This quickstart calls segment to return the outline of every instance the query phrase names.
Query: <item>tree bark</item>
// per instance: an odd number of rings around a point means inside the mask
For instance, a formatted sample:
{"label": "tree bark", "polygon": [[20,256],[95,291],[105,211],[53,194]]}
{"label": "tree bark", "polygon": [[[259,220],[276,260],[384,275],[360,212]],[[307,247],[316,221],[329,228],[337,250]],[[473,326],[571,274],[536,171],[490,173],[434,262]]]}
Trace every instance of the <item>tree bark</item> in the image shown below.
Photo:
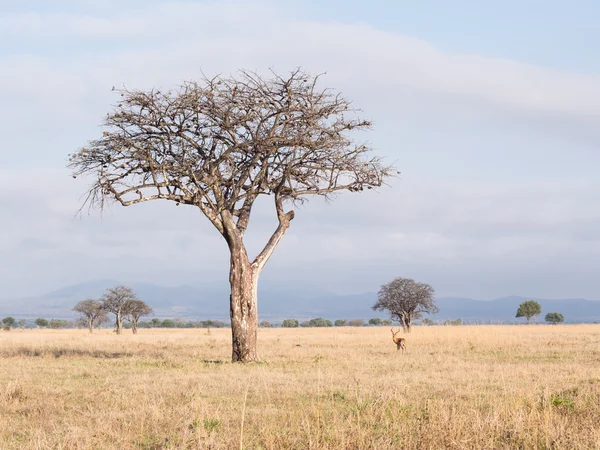
{"label": "tree bark", "polygon": [[122,324],[121,313],[119,310],[116,315],[116,334],[119,335],[121,334],[122,330]]}
{"label": "tree bark", "polygon": [[246,363],[258,360],[257,351],[258,312],[257,307],[257,288],[259,269],[252,266],[248,259],[245,248],[231,248],[230,271],[230,284],[231,288],[230,301],[230,312],[232,335],[232,361]]}
{"label": "tree bark", "polygon": [[93,323],[91,319],[89,320],[88,321],[88,325],[90,334],[91,333],[93,333]]}
{"label": "tree bark", "polygon": [[132,326],[132,330],[133,334],[137,334],[137,320],[134,320],[131,322]]}

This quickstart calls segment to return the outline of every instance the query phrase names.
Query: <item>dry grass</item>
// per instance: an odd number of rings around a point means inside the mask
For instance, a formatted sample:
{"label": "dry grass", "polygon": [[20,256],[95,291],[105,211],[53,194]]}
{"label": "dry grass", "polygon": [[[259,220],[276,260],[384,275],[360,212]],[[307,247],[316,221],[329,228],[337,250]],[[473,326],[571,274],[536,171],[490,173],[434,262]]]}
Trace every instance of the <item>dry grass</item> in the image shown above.
{"label": "dry grass", "polygon": [[138,336],[128,334],[118,337],[104,331],[90,337],[85,331],[13,331],[0,333],[0,449],[184,449],[284,448],[305,449],[415,448],[516,449],[591,449],[600,447],[600,325],[575,326],[503,326],[419,327],[408,338],[407,355],[397,354],[388,328],[276,329],[260,330],[260,350],[264,363],[244,366],[230,364],[230,330],[141,330]]}

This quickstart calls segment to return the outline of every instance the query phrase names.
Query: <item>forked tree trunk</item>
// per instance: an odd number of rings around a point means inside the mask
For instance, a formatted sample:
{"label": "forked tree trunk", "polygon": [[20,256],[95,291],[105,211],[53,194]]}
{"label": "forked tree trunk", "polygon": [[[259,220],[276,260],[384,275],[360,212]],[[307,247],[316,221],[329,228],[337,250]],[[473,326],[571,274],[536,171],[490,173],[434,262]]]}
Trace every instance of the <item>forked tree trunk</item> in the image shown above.
{"label": "forked tree trunk", "polygon": [[403,331],[409,333],[411,330],[411,318],[409,314],[407,313],[402,313],[400,316],[401,321],[403,329]]}
{"label": "forked tree trunk", "polygon": [[248,259],[245,248],[231,248],[230,271],[230,284],[231,288],[230,301],[230,312],[232,335],[232,361],[246,363],[258,360],[257,350],[258,311],[257,306],[257,287],[259,270],[253,267]]}

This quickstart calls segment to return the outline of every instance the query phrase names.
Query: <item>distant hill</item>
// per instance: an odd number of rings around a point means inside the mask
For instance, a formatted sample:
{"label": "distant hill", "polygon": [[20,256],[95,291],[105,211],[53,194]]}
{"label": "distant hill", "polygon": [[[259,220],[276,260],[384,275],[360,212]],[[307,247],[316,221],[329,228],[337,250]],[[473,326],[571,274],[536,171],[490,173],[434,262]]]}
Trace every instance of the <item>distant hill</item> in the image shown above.
{"label": "distant hill", "polygon": [[[305,287],[264,285],[259,290],[259,305],[260,319],[276,321],[286,318],[304,318],[322,317],[332,319],[342,319],[386,317],[384,313],[371,311],[371,306],[376,302],[375,292],[347,295],[340,295]],[[229,320],[229,293],[226,287],[184,285],[172,287],[161,286],[148,283],[122,283],[131,286],[142,299],[152,306],[157,317],[173,317]],[[117,280],[94,280],[76,285],[67,286],[37,297],[0,300],[0,317],[11,315],[30,318],[43,317],[67,318],[77,316],[70,310],[81,299],[100,297],[104,290],[121,283]],[[461,319],[465,322],[522,322],[514,317],[519,303],[532,298],[512,296],[489,301],[455,297],[440,298],[436,300],[441,311],[430,317],[434,320]],[[543,314],[536,319],[541,322],[545,313],[555,311],[564,314],[566,322],[600,322],[600,301],[580,299],[562,299],[558,300],[536,299],[541,304]]]}

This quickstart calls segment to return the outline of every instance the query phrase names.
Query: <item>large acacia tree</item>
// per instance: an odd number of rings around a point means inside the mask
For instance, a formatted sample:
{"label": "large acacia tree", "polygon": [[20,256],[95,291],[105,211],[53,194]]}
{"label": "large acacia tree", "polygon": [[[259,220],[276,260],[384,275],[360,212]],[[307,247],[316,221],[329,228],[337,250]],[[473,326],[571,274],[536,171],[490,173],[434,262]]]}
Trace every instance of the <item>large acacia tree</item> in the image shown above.
{"label": "large acacia tree", "polygon": [[414,280],[406,278],[396,278],[387,284],[382,286],[378,294],[378,300],[372,307],[373,310],[387,310],[392,319],[401,322],[404,331],[410,332],[413,320],[422,316],[423,313],[435,314],[439,311],[434,299],[434,290],[429,284],[417,282]]}
{"label": "large acacia tree", "polygon": [[[356,192],[380,186],[393,170],[370,152],[369,146],[351,139],[350,132],[370,129],[370,122],[359,117],[349,101],[336,92],[318,87],[319,77],[297,70],[284,77],[274,73],[268,77],[244,71],[233,77],[204,77],[198,81],[187,82],[174,91],[120,89],[121,100],[107,116],[103,135],[69,157],[74,176],[91,175],[94,180],[86,198],[90,206],[102,208],[107,200],[115,200],[124,206],[161,199],[199,208],[226,241],[230,254],[230,310],[232,329],[232,361],[248,362],[257,359],[256,341],[258,325],[257,302],[257,284],[259,275],[294,218],[293,204],[313,195],[328,197],[341,190]],[[256,199],[267,195],[272,197],[278,225],[260,252],[252,259],[245,250],[244,237]]]}

